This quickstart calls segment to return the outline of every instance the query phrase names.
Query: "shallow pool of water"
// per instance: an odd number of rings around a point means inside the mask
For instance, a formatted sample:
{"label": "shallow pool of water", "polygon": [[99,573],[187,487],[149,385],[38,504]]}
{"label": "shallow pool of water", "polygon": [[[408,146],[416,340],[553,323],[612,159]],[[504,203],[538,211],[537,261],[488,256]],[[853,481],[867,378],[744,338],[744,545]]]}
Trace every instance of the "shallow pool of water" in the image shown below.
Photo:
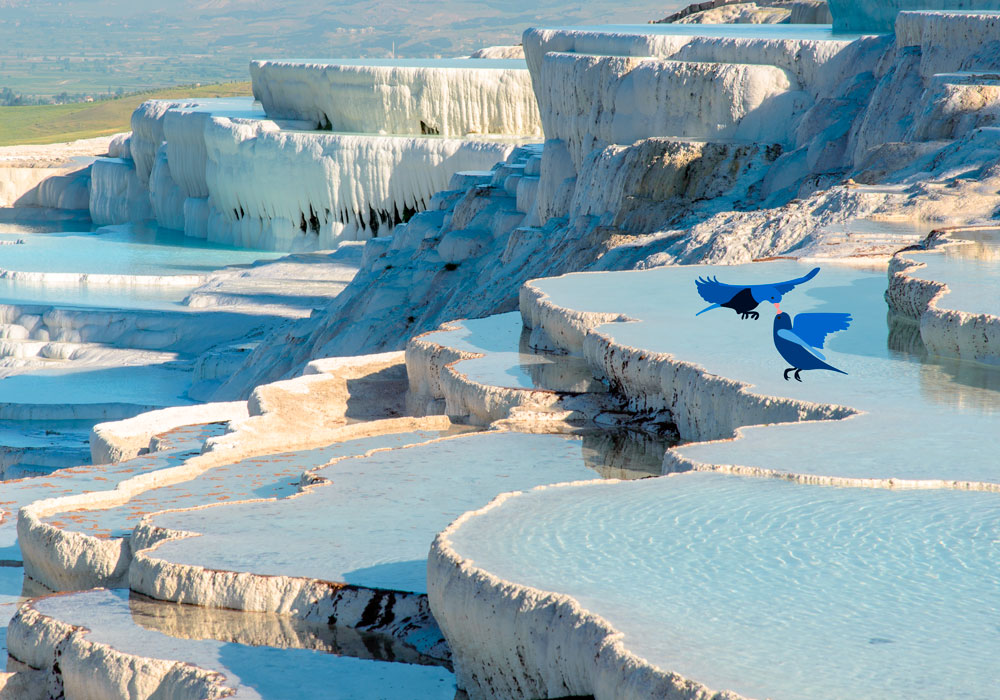
{"label": "shallow pool of water", "polygon": [[[412,698],[451,700],[456,692],[453,674],[443,667],[410,663],[390,663],[376,659],[369,651],[363,659],[339,654],[340,648],[327,648],[319,635],[306,637],[312,648],[293,648],[299,638],[285,633],[274,640],[275,646],[266,646],[268,635],[238,634],[240,626],[234,626],[236,641],[223,628],[222,641],[211,638],[215,625],[193,625],[189,633],[196,638],[186,638],[181,629],[175,637],[158,630],[149,622],[165,618],[158,613],[167,605],[146,599],[130,600],[128,591],[95,591],[45,598],[33,604],[41,613],[69,624],[86,627],[90,641],[106,644],[120,651],[145,657],[179,661],[225,675],[224,684],[236,690],[232,697],[248,700],[296,700],[307,697],[352,700],[400,700]],[[244,614],[241,623],[253,626],[253,614]],[[281,625],[273,623],[265,629],[281,629]],[[285,624],[285,629],[291,631],[295,624]]]}
{"label": "shallow pool of water", "polygon": [[949,236],[962,244],[949,245],[931,252],[917,252],[904,254],[908,259],[925,264],[922,268],[912,270],[909,274],[918,279],[931,280],[948,284],[949,290],[938,304],[939,308],[964,311],[975,314],[987,314],[1000,315],[1000,277],[997,272],[1000,261],[1000,230],[957,232]]}
{"label": "shallow pool of water", "polygon": [[993,494],[953,491],[900,491],[803,486],[782,481],[697,473],[633,482],[547,489],[520,496],[465,523],[451,539],[459,554],[501,578],[545,590],[569,594],[624,633],[624,646],[663,669],[677,671],[717,690],[731,689],[748,696],[773,699],[993,697],[1000,686],[1000,572],[1000,498]]}
{"label": "shallow pool of water", "polygon": [[[248,264],[260,259],[280,258],[282,253],[233,247],[186,236],[181,232],[142,224],[132,224],[79,231],[53,230],[43,233],[32,227],[6,224],[0,227],[0,269],[24,272],[71,273],[142,276],[203,275],[228,265]],[[8,244],[21,240],[24,244]]]}
{"label": "shallow pool of water", "polygon": [[[846,312],[854,316],[850,329],[828,336],[824,352],[830,364],[847,372],[847,376],[826,371],[803,371],[799,382],[782,378],[788,365],[776,351],[773,340],[774,307],[766,302],[759,306],[760,320],[743,320],[730,309],[720,308],[695,316],[706,304],[696,293],[695,278],[709,275],[731,284],[777,282],[802,276],[813,266],[783,261],[734,267],[694,266],[631,272],[569,275],[533,283],[559,305],[582,311],[603,311],[624,314],[640,321],[602,325],[599,329],[623,345],[666,354],[704,368],[707,372],[749,384],[752,393],[851,407],[864,413],[848,420],[801,423],[743,429],[743,439],[729,442],[688,445],[678,448],[681,454],[703,463],[759,466],[797,473],[856,477],[1000,481],[1000,471],[992,441],[983,438],[995,432],[1000,412],[1000,370],[958,362],[946,367],[917,353],[898,351],[887,323],[885,274],[826,264],[815,278],[785,295],[780,308],[794,316],[800,312]],[[718,430],[708,435],[684,435],[683,439],[725,438],[729,432]]]}
{"label": "shallow pool of water", "polygon": [[363,454],[369,450],[398,448],[408,444],[424,442],[443,436],[445,431],[417,431],[406,433],[392,433],[336,443],[321,448],[248,458],[229,465],[214,467],[190,480],[141,492],[121,506],[100,510],[82,510],[55,514],[45,518],[46,522],[61,528],[101,537],[121,537],[129,535],[137,522],[146,514],[164,510],[188,508],[230,501],[287,497],[298,492],[303,472],[320,467],[335,459]]}
{"label": "shallow pool of water", "polygon": [[240,504],[154,516],[153,522],[160,527],[202,533],[197,537],[161,543],[152,553],[154,558],[217,569],[314,578],[376,588],[420,592],[426,592],[426,554],[435,534],[464,512],[484,505],[500,493],[531,488],[535,485],[598,478],[593,451],[584,454],[584,441],[577,437],[507,433],[481,433],[340,461],[315,473],[331,481],[299,496],[271,502]]}
{"label": "shallow pool of water", "polygon": [[528,341],[530,333],[524,328],[520,313],[513,312],[489,317],[452,322],[453,330],[439,331],[425,336],[426,340],[465,352],[480,353],[483,357],[459,361],[454,368],[473,381],[486,385],[510,388],[539,389],[561,392],[604,392],[607,388],[594,377],[590,367],[583,358],[566,355],[541,353],[532,349]]}

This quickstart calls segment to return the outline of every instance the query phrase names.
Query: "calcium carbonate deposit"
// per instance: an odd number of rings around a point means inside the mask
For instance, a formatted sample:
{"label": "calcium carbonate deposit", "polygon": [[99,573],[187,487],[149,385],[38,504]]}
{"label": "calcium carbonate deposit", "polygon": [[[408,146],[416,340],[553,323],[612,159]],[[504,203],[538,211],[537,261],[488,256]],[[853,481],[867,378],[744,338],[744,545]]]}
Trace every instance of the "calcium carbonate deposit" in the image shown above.
{"label": "calcium carbonate deposit", "polygon": [[524,26],[521,46],[488,47],[470,57],[423,59],[256,58],[250,65],[253,98],[149,100],[133,113],[131,132],[69,145],[0,147],[0,652],[0,700],[283,698],[685,698],[690,700],[993,697],[1000,682],[997,428],[1000,400],[1000,16],[991,3],[957,0],[712,0],[646,25]]}

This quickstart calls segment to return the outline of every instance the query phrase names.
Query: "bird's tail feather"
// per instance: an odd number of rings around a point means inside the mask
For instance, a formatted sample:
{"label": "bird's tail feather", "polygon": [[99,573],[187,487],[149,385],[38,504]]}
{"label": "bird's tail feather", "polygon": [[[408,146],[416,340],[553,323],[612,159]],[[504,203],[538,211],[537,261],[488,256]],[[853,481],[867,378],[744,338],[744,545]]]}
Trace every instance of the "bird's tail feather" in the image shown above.
{"label": "bird's tail feather", "polygon": [[696,312],[696,316],[700,315],[708,311],[717,308],[719,308],[721,305],[717,303],[709,306],[702,310],[697,313]]}

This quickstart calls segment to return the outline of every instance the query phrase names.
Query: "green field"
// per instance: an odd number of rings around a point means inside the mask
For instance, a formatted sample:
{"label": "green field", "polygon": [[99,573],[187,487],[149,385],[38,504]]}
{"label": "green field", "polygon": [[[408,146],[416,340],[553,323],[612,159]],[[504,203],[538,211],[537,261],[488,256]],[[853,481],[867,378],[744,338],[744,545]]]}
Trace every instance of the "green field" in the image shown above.
{"label": "green field", "polygon": [[144,101],[150,99],[168,99],[188,97],[213,97],[250,96],[251,90],[249,81],[209,85],[180,87],[165,89],[98,102],[55,105],[0,107],[0,146],[23,144],[39,144],[56,143],[107,135],[130,130],[131,113]]}

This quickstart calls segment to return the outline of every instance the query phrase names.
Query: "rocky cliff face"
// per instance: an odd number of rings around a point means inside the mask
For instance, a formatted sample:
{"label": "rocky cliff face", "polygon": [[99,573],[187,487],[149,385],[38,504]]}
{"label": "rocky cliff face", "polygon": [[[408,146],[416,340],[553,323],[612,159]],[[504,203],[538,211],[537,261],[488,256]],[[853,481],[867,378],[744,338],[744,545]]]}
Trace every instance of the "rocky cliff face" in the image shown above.
{"label": "rocky cliff face", "polygon": [[[821,34],[770,34],[766,27],[745,36],[706,36],[693,28],[646,34],[572,30],[528,30],[523,40],[546,135],[544,145],[519,149],[487,175],[454,176],[449,189],[433,196],[427,209],[389,237],[369,242],[358,277],[331,306],[267,339],[222,389],[219,398],[243,396],[257,383],[297,372],[311,357],[372,352],[401,347],[406,338],[454,318],[482,316],[514,309],[518,286],[528,279],[584,269],[615,269],[704,262],[736,263],[774,256],[818,254],[829,229],[850,220],[891,212],[932,221],[989,218],[1000,199],[964,179],[962,173],[994,174],[1000,159],[1000,142],[991,126],[994,87],[987,76],[941,77],[940,72],[1000,66],[984,39],[944,53],[938,47],[967,34],[962,15],[902,15],[897,35],[845,41]],[[857,188],[853,182],[896,183],[895,189]],[[890,237],[868,252],[885,255],[897,242]]]}

